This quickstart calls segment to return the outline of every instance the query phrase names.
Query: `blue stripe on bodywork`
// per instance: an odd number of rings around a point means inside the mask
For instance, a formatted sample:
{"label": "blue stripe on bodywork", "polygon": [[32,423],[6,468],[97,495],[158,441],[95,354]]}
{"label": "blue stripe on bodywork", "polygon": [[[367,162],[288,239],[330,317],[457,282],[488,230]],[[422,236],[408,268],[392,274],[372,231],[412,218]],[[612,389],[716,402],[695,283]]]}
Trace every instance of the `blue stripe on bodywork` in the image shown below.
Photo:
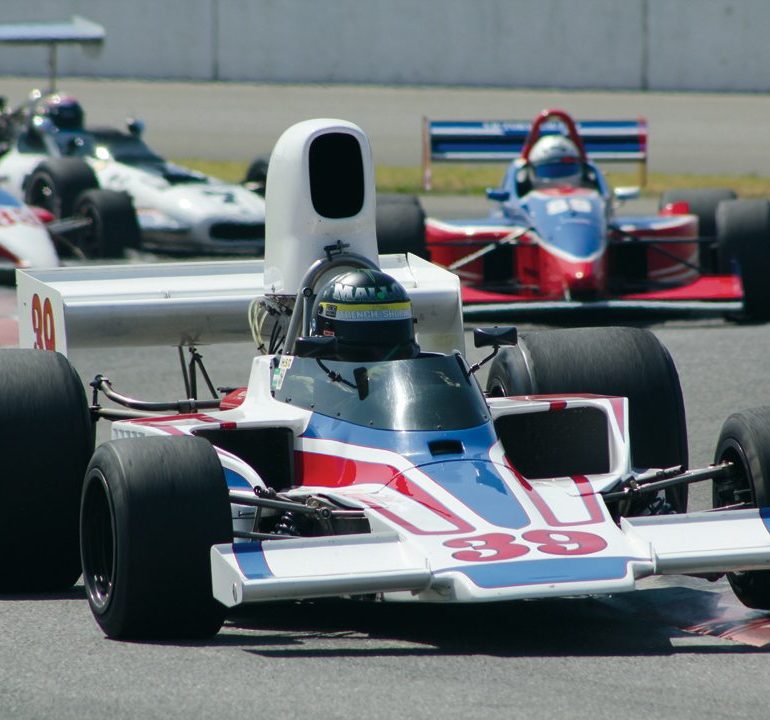
{"label": "blue stripe on bodywork", "polygon": [[477,515],[492,524],[511,529],[518,529],[531,524],[528,515],[496,471],[493,463],[471,460],[427,464],[419,468],[437,484],[459,500]]}
{"label": "blue stripe on bodywork", "polygon": [[223,468],[227,487],[230,489],[252,489],[252,487],[245,478],[235,471],[229,468]]}
{"label": "blue stripe on bodywork", "polygon": [[477,564],[438,571],[436,575],[448,572],[458,572],[465,575],[477,586],[488,589],[531,585],[621,579],[628,573],[628,564],[634,558],[626,557],[612,557],[610,558],[560,558],[540,560]]}
{"label": "blue stripe on bodywork", "polygon": [[[496,440],[496,433],[491,422],[473,428],[454,431],[386,431],[367,428],[320,415],[314,414],[304,436],[344,442],[360,446],[393,451],[405,458],[477,515],[490,523],[504,528],[517,529],[530,525],[530,520],[523,508],[504,482],[489,458],[489,449]],[[435,440],[456,440],[462,443],[463,452],[453,455],[435,456],[430,452],[429,443]]]}
{"label": "blue stripe on bodywork", "polygon": [[760,507],[759,510],[760,517],[768,533],[770,534],[770,507]]}
{"label": "blue stripe on bodywork", "polygon": [[497,438],[493,423],[490,421],[472,428],[448,431],[397,431],[372,429],[337,419],[314,413],[302,437],[336,441],[369,448],[392,451],[407,459],[415,465],[419,465],[436,461],[429,448],[429,443],[436,440],[451,441],[459,441],[463,447],[463,453],[455,458],[488,460],[489,448],[493,445]]}
{"label": "blue stripe on bodywork", "polygon": [[267,565],[262,548],[262,542],[234,543],[232,547],[235,558],[241,571],[246,578],[250,580],[271,578],[273,574]]}

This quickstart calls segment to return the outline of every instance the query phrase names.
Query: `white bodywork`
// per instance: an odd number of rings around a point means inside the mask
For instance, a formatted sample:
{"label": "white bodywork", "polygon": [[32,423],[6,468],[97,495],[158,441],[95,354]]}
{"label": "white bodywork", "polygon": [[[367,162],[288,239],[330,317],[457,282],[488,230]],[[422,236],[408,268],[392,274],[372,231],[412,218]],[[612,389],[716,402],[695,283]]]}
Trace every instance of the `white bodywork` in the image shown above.
{"label": "white bodywork", "polygon": [[58,266],[58,256],[49,233],[45,225],[30,208],[6,193],[0,190],[0,270],[11,270],[17,268],[49,268]]}
{"label": "white bodywork", "polygon": [[[170,165],[172,181],[148,166],[135,166],[112,159],[107,152],[102,152],[105,158],[91,157],[82,158],[94,169],[100,188],[127,192],[132,198],[137,214],[144,248],[156,250],[229,254],[261,255],[264,249],[265,202],[261,197],[241,186]],[[43,160],[61,156],[58,146],[51,138],[46,138],[47,153],[22,151],[17,142],[0,160],[0,187],[23,201],[25,180]]]}

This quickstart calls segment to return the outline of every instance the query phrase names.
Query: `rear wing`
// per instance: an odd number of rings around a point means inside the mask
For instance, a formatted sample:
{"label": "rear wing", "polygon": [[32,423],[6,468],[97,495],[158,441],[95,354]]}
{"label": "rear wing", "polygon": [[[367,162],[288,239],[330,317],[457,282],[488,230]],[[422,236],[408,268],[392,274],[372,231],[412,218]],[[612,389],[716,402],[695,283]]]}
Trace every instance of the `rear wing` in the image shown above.
{"label": "rear wing", "polygon": [[[423,117],[422,166],[423,188],[430,191],[432,184],[431,162],[508,162],[520,157],[533,124],[529,121],[458,121],[432,120]],[[640,118],[633,120],[595,120],[581,121],[574,123],[590,160],[598,162],[629,162],[640,163],[640,184],[645,185],[647,172],[647,119]],[[547,122],[540,127],[543,134],[561,132],[561,125],[557,122]]]}
{"label": "rear wing", "polygon": [[[19,346],[60,351],[65,355],[74,348],[119,346],[196,345],[226,342],[253,342],[248,314],[252,300],[264,295],[264,260],[165,263],[72,267],[17,271]],[[465,352],[459,277],[412,254],[379,256],[379,266],[405,287],[412,301],[418,340],[423,350],[448,353],[456,349]]]}
{"label": "rear wing", "polygon": [[4,43],[25,44],[44,44],[49,46],[48,66],[49,70],[49,87],[47,92],[52,92],[56,89],[57,67],[57,47],[61,44],[77,44],[85,46],[100,48],[104,42],[105,32],[103,26],[79,16],[73,16],[70,21],[43,23],[30,22],[24,23],[0,24],[0,42]]}

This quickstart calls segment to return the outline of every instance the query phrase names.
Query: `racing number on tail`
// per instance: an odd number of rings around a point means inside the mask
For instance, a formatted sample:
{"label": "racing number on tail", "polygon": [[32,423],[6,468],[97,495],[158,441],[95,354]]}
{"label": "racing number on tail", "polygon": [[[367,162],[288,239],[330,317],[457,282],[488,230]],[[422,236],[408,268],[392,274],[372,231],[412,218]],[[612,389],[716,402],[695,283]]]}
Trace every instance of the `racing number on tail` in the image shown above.
{"label": "racing number on tail", "polygon": [[517,543],[515,536],[502,533],[490,533],[468,538],[457,538],[446,541],[444,545],[450,548],[464,548],[451,555],[456,560],[470,562],[499,561],[520,557],[530,552],[532,544],[540,552],[552,555],[571,556],[592,554],[602,550],[608,545],[602,537],[587,532],[573,531],[532,530],[522,534],[521,539],[531,545]]}
{"label": "racing number on tail", "polygon": [[36,292],[32,299],[32,328],[35,338],[34,349],[56,350],[56,342],[52,303],[48,297],[42,303],[40,296]]}

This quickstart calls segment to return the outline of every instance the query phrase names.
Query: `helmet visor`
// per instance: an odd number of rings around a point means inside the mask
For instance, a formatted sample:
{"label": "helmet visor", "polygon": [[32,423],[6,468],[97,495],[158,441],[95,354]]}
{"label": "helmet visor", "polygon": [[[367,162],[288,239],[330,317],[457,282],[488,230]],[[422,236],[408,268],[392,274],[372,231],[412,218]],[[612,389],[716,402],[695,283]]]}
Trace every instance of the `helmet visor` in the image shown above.
{"label": "helmet visor", "polygon": [[550,181],[570,178],[575,177],[580,174],[580,168],[579,164],[576,160],[569,158],[564,158],[557,161],[543,162],[533,166],[534,175],[537,179]]}

